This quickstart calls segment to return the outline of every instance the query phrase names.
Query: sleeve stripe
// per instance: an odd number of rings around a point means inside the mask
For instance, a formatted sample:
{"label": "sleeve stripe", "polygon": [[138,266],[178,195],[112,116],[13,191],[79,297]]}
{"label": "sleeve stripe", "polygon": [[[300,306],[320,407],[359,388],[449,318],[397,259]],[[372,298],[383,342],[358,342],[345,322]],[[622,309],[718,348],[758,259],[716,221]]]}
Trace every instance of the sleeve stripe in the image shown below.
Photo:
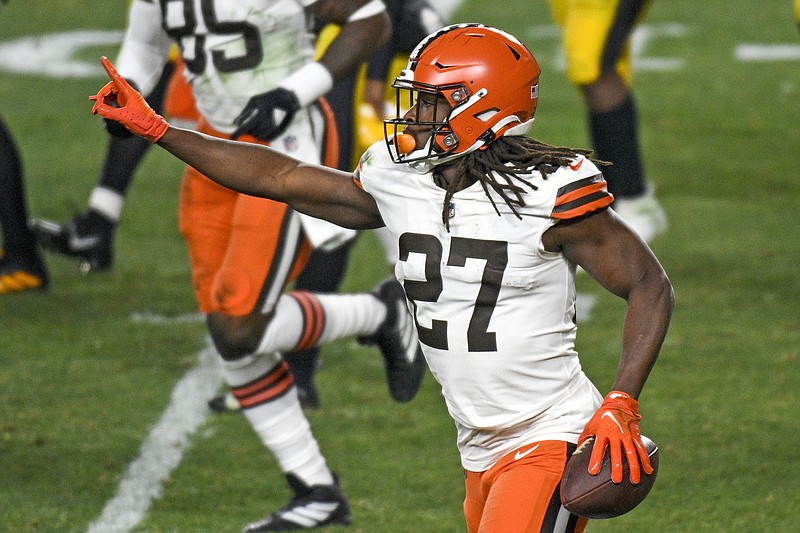
{"label": "sleeve stripe", "polygon": [[594,182],[571,191],[566,192],[559,190],[555,205],[557,207],[577,200],[584,196],[585,196],[606,190],[606,184],[605,180],[600,182]]}
{"label": "sleeve stripe", "polygon": [[596,175],[573,182],[559,189],[551,216],[558,219],[570,219],[609,206],[613,201],[613,196],[607,191],[606,182],[600,173]]}
{"label": "sleeve stripe", "polygon": [[551,215],[553,219],[568,219],[577,217],[609,206],[613,201],[613,196],[605,190],[597,193],[582,197],[575,201],[555,207]]}

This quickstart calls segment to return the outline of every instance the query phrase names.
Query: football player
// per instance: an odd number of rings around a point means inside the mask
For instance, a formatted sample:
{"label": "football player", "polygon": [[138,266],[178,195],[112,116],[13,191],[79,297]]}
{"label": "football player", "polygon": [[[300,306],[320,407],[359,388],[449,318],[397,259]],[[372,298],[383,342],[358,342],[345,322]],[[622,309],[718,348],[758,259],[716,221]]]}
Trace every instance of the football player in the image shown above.
{"label": "football player", "polygon": [[35,236],[28,226],[27,203],[25,195],[22,165],[16,144],[4,121],[0,117],[0,230],[2,230],[2,246],[0,250],[0,294],[4,294],[39,289],[47,289],[49,282],[47,268],[38,251]]}
{"label": "football player", "polygon": [[[351,519],[346,496],[326,463],[300,405],[293,378],[281,353],[307,348],[346,336],[358,336],[365,343],[378,345],[384,357],[391,395],[398,401],[409,401],[418,390],[426,367],[400,285],[393,278],[379,285],[374,294],[326,295],[284,290],[302,269],[313,248],[328,248],[352,237],[355,232],[300,213],[283,203],[241,194],[214,183],[194,167],[186,167],[179,198],[180,229],[187,244],[196,299],[207,320],[208,331],[222,359],[223,376],[247,418],[265,446],[273,453],[295,495],[287,505],[245,529],[249,532],[313,528],[329,524],[348,524]],[[148,95],[157,82],[173,41],[179,46],[200,118],[197,131],[226,141],[237,139],[254,145],[267,144],[295,159],[314,165],[336,157],[336,134],[321,96],[366,58],[389,37],[390,24],[381,0],[254,0],[250,2],[134,0],[118,61],[121,74]],[[341,32],[318,62],[313,60],[313,42],[308,22],[312,15],[341,26]]]}
{"label": "football player", "polygon": [[[307,164],[271,148],[242,143],[231,143],[171,126],[151,109],[104,58],[111,81],[97,93],[92,110],[145,136],[222,185],[244,193],[285,202],[300,211],[356,230],[386,226],[395,239],[400,253],[394,274],[402,282],[427,362],[439,384],[457,428],[457,442],[466,476],[465,514],[469,532],[496,533],[582,531],[587,520],[572,516],[560,506],[558,488],[566,461],[577,443],[596,437],[588,472],[596,474],[606,453],[611,457],[613,479],[621,482],[624,460],[629,466],[631,483],[638,483],[642,472],[653,472],[639,432],[638,398],[661,350],[675,302],[670,281],[648,245],[610,208],[613,198],[588,151],[550,146],[527,136],[538,101],[539,66],[530,51],[515,38],[499,30],[475,24],[449,26],[425,38],[412,53],[407,67],[393,84],[398,94],[398,110],[408,106],[408,112],[386,120],[386,140],[369,148],[354,174]],[[610,292],[626,300],[620,357],[612,389],[604,398],[582,370],[576,348],[576,264],[580,266]]]}
{"label": "football player", "polygon": [[799,29],[800,27],[800,0],[794,0],[794,2],[796,21]]}
{"label": "football player", "polygon": [[[140,137],[132,136],[127,130],[112,122],[106,122],[109,138],[98,182],[93,188],[88,198],[86,210],[64,223],[38,218],[31,219],[31,227],[41,245],[48,251],[77,259],[84,273],[105,271],[112,268],[114,260],[114,240],[128,191],[136,170],[150,147],[150,143]],[[198,117],[190,91],[182,75],[183,66],[176,49],[172,49],[170,61],[164,66],[160,77],[147,99],[150,105],[160,112],[162,108],[172,121],[184,127],[193,127]]]}
{"label": "football player", "polygon": [[[427,0],[389,0],[384,2],[392,25],[392,37],[373,55],[358,74],[354,73],[338,82],[326,96],[334,113],[340,144],[339,157],[336,168],[350,172],[355,166],[353,154],[356,150],[359,155],[367,147],[383,137],[383,121],[386,87],[392,81],[388,78],[394,59],[402,53],[406,58],[419,40],[445,24]],[[345,274],[350,251],[355,240],[351,240],[332,250],[315,250],[305,268],[295,282],[295,287],[318,292],[337,292]],[[295,378],[304,408],[318,408],[321,402],[315,383],[315,374],[319,364],[319,349],[315,347],[286,354],[286,359]],[[327,46],[338,28],[329,25],[322,29],[317,46],[318,51]],[[380,230],[377,234],[385,248],[387,264],[394,264],[396,253],[390,243],[385,242],[387,234]],[[217,411],[235,404],[227,396],[211,400]]]}
{"label": "football player", "polygon": [[580,89],[588,111],[588,125],[596,159],[613,163],[604,172],[609,190],[615,196],[614,209],[648,241],[667,229],[667,220],[665,212],[655,197],[652,184],[645,180],[639,142],[637,112],[631,86],[631,36],[636,24],[644,17],[651,0],[589,0],[585,1],[565,0],[549,0],[554,19],[562,27],[562,38],[569,80]]}

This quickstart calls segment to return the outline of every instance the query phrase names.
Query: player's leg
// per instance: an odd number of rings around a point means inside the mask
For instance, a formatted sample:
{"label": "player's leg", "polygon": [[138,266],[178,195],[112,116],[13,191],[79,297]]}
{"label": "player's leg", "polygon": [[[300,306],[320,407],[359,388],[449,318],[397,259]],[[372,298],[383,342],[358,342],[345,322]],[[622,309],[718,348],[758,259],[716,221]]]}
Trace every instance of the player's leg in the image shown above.
{"label": "player's leg", "polygon": [[642,18],[650,4],[650,0],[596,0],[585,2],[571,2],[563,0],[551,0],[554,17],[562,25],[568,77],[582,92],[587,108],[589,131],[596,157],[613,165],[602,168],[609,187],[616,200],[614,207],[647,241],[666,230],[667,223],[665,213],[654,197],[652,186],[645,180],[639,140],[637,109],[631,87],[631,68],[630,39],[635,26]]}
{"label": "player's leg", "polygon": [[800,0],[794,0],[795,13],[796,21],[799,29],[800,27]]}
{"label": "player's leg", "polygon": [[[305,508],[322,507],[326,511],[312,519],[313,523],[349,523],[350,517],[346,499],[329,469],[300,406],[288,367],[276,351],[261,352],[258,348],[258,331],[266,326],[269,318],[259,310],[274,311],[283,285],[307,257],[309,249],[300,231],[280,225],[287,210],[285,205],[257,198],[240,207],[260,210],[246,221],[235,221],[237,201],[244,196],[214,184],[189,167],[183,181],[180,196],[181,231],[185,237],[192,267],[192,279],[199,307],[207,316],[209,331],[222,357],[223,374],[228,386],[236,392],[246,417],[264,444],[275,457],[295,495],[285,509],[294,509],[303,517]],[[228,255],[231,237],[241,229],[233,225],[240,222],[256,224],[246,228],[255,239],[240,254],[249,251],[249,261],[240,264],[240,269],[226,267],[226,260],[239,259]],[[291,524],[293,519],[278,512],[270,516],[269,522],[258,525],[257,531]],[[280,208],[271,214],[269,206]],[[268,235],[266,252],[262,245]]]}
{"label": "player's leg", "polygon": [[[353,97],[355,90],[356,75],[353,74],[336,83],[325,99],[329,108],[324,110],[325,135],[326,139],[320,159],[324,165],[347,171],[352,170],[353,122]],[[356,240],[352,239],[331,250],[316,249],[294,285],[296,289],[319,293],[337,293],[344,278],[351,248]],[[285,358],[294,376],[303,408],[314,409],[320,407],[320,398],[315,383],[315,375],[319,365],[319,347],[314,347],[309,349],[286,353]]]}
{"label": "player's leg", "polygon": [[[283,203],[237,194],[231,208],[227,191],[189,169],[181,191],[180,213],[182,234],[186,237],[193,273],[193,280],[201,309],[206,314],[210,334],[223,360],[223,376],[242,408],[244,414],[266,447],[272,452],[296,495],[285,508],[252,525],[248,531],[264,531],[299,525],[298,518],[313,507],[326,509],[304,524],[348,523],[350,519],[346,499],[329,469],[300,406],[293,379],[280,353],[293,349],[304,349],[345,336],[373,334],[381,328],[390,314],[382,300],[370,294],[343,296],[295,292],[283,295],[284,288],[297,275],[307,259],[310,249],[298,214]],[[220,259],[219,242],[224,242],[225,251]]]}
{"label": "player's leg", "polygon": [[[231,225],[232,229],[224,259],[215,274],[211,288],[212,310],[208,315],[209,332],[223,359],[223,374],[244,415],[262,442],[275,457],[296,495],[286,507],[247,527],[247,531],[268,531],[292,527],[350,523],[350,514],[346,498],[329,467],[301,407],[292,375],[280,353],[293,349],[303,349],[316,345],[325,330],[329,330],[334,326],[326,319],[325,306],[310,293],[281,294],[284,288],[306,261],[310,250],[297,215],[285,205],[239,194]],[[346,331],[351,328],[358,332],[366,321],[378,322],[382,305],[364,294],[359,301],[337,309],[338,325]],[[350,321],[342,317],[351,310]],[[367,330],[378,326],[367,324]]]}
{"label": "player's leg", "polygon": [[524,446],[505,456],[486,472],[467,472],[464,511],[469,533],[561,533],[579,533],[583,531],[587,521],[569,513],[561,506],[558,488],[567,459],[574,447],[563,441],[544,441]]}
{"label": "player's leg", "polygon": [[27,203],[25,192],[22,165],[14,139],[4,122],[0,118],[0,192],[0,228],[2,232],[2,246],[0,250],[0,294],[46,288],[49,284],[47,269],[38,251],[35,237],[28,225]]}
{"label": "player's leg", "polygon": [[[75,215],[69,222],[61,223],[36,218],[31,223],[39,241],[47,250],[79,259],[83,272],[109,270],[113,264],[113,240],[123,209],[126,195],[136,170],[151,146],[150,142],[143,138],[121,131],[115,134],[110,132],[105,158],[98,181],[90,193],[86,211]],[[148,104],[159,112],[162,108],[167,84],[173,72],[173,63],[166,65],[154,90],[147,98]]]}
{"label": "player's leg", "polygon": [[[307,264],[294,284],[294,289],[318,293],[337,293],[345,274],[350,251],[355,241],[350,240],[329,251],[321,250],[315,250],[311,255]],[[285,358],[294,376],[301,403],[305,409],[317,409],[320,405],[320,398],[315,383],[315,375],[318,368],[320,351],[319,347],[315,346],[304,350],[286,352]]]}

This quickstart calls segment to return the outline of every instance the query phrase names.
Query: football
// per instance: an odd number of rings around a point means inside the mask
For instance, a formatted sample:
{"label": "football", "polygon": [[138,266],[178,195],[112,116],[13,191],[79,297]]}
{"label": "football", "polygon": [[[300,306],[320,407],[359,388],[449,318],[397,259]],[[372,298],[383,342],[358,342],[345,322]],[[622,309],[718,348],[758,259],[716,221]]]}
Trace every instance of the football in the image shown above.
{"label": "football", "polygon": [[642,435],[642,440],[648,453],[653,470],[653,474],[645,474],[642,470],[640,482],[634,486],[630,481],[628,464],[623,462],[623,481],[617,485],[611,479],[611,462],[608,453],[605,455],[600,472],[594,476],[587,473],[594,438],[587,439],[573,454],[567,462],[560,486],[560,494],[562,505],[571,513],[591,519],[605,519],[619,516],[630,511],[643,501],[654,485],[659,465],[658,447],[652,440]]}

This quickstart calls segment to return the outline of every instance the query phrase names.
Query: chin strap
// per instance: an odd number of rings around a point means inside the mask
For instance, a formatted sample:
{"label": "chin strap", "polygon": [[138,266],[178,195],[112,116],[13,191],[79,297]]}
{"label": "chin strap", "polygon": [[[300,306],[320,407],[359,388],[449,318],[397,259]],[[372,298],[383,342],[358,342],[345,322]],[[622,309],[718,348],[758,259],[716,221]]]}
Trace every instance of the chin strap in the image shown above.
{"label": "chin strap", "polygon": [[527,135],[531,128],[535,119],[533,118],[525,122],[522,122],[508,129],[502,136],[522,136]]}
{"label": "chin strap", "polygon": [[515,121],[519,123],[509,128],[498,136],[524,136],[529,132],[535,119],[533,118],[524,122],[519,122],[518,116],[512,115],[498,122],[468,148],[462,152],[436,157],[435,154],[427,158],[431,153],[432,138],[429,138],[425,145],[421,148],[402,155],[408,159],[421,158],[416,160],[407,162],[411,167],[420,172],[428,172],[437,166],[453,160],[488,146],[498,137],[497,133],[511,123]]}

